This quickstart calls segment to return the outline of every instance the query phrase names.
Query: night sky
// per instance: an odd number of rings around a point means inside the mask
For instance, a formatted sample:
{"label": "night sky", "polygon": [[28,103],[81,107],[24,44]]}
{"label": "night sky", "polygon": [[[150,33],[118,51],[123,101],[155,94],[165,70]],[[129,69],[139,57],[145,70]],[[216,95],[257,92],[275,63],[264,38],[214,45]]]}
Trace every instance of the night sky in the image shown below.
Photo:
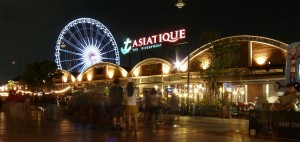
{"label": "night sky", "polygon": [[[189,35],[189,46],[191,51],[201,46],[200,35],[201,31],[207,31],[212,30],[220,32],[223,37],[245,34],[269,37],[283,42],[288,43],[299,41],[300,27],[300,0],[294,0],[279,1],[269,0],[254,0],[248,1],[232,0],[226,1],[214,0],[183,0],[187,5],[182,10],[174,6],[177,0],[0,0],[0,45],[1,49],[0,56],[0,81],[4,82],[21,74],[28,64],[45,59],[55,61],[55,45],[59,34],[66,24],[78,18],[87,17],[95,19],[99,21],[109,29],[113,35],[119,47],[123,46],[123,42],[128,37],[137,38],[174,30],[181,28],[187,28]],[[150,55],[150,51],[143,52],[142,58],[157,57],[169,59],[174,59],[175,51],[173,47],[168,46],[163,49],[153,49]],[[141,60],[140,53],[136,53],[132,55],[131,67]],[[181,59],[187,56],[186,47],[181,46],[177,47]],[[128,56],[123,56],[120,52],[122,66],[128,66]],[[12,59],[16,59],[16,64],[11,64]]]}

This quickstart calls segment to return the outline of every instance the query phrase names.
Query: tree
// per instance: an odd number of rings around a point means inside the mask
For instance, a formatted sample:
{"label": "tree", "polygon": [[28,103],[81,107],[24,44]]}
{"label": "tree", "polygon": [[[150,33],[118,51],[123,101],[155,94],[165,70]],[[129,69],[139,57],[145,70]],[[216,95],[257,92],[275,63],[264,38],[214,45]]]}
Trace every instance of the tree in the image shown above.
{"label": "tree", "polygon": [[238,46],[234,43],[228,40],[219,40],[221,35],[217,32],[213,31],[206,31],[201,33],[201,41],[205,43],[207,43],[205,47],[206,47],[206,51],[202,54],[204,54],[204,60],[203,58],[199,59],[197,64],[200,64],[199,68],[199,72],[201,79],[207,82],[209,86],[209,94],[215,96],[217,89],[217,85],[221,78],[229,74],[230,70],[228,69],[233,67],[235,60],[235,54],[238,48]]}
{"label": "tree", "polygon": [[48,91],[54,87],[53,82],[53,78],[61,77],[63,75],[59,70],[58,72],[57,67],[55,63],[47,60],[42,60],[44,61],[33,63],[34,64],[29,64],[24,72],[21,77],[21,81],[25,84],[27,85],[28,89],[35,92]]}

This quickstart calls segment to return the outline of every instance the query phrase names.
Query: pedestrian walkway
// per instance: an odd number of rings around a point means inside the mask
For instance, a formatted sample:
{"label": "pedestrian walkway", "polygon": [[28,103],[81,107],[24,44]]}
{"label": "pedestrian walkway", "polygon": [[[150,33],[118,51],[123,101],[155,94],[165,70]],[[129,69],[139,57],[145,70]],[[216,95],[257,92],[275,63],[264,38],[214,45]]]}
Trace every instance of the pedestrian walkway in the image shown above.
{"label": "pedestrian walkway", "polygon": [[19,125],[9,124],[10,120],[7,120],[6,114],[2,112],[0,115],[0,142],[79,142],[136,142],[185,142],[183,141],[192,142],[197,142],[201,141],[206,142],[259,142],[282,141],[293,141],[288,139],[268,138],[260,138],[250,137],[248,134],[248,120],[230,119],[210,118],[182,116],[174,121],[165,122],[157,126],[149,125],[139,121],[137,134],[133,130],[111,131],[109,123],[98,122],[90,123],[85,123],[75,122],[65,118],[63,118],[57,121],[47,121],[42,118],[40,113],[26,122],[23,122]]}

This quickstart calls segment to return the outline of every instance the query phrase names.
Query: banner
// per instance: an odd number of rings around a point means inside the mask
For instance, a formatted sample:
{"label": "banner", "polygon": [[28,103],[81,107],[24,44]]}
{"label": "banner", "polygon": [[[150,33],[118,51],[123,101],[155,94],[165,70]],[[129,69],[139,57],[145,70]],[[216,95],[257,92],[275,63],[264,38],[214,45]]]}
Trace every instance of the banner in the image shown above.
{"label": "banner", "polygon": [[249,113],[249,135],[265,136],[276,137],[281,137],[292,138],[300,140],[300,112],[294,112],[274,111],[257,111],[251,110]]}
{"label": "banner", "polygon": [[285,72],[286,82],[287,84],[292,83],[299,82],[299,74],[300,54],[300,42],[295,42],[291,44],[287,47],[286,65],[286,74]]}

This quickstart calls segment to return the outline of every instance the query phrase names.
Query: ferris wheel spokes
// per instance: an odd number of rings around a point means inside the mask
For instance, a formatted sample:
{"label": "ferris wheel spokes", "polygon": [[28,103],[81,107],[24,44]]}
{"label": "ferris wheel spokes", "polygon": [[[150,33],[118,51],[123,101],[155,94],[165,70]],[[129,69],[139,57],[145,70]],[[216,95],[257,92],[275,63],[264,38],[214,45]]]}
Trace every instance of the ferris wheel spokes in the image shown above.
{"label": "ferris wheel spokes", "polygon": [[62,51],[66,53],[69,53],[75,55],[82,56],[84,54],[80,53],[77,53],[70,51],[62,49],[59,50]]}
{"label": "ferris wheel spokes", "polygon": [[105,37],[104,35],[101,35],[101,38],[99,42],[99,45],[97,46],[98,48],[99,50],[99,48],[102,44],[103,41]]}
{"label": "ferris wheel spokes", "polygon": [[83,31],[85,39],[87,39],[88,44],[90,44],[89,39],[87,32],[87,29],[85,23],[82,23]]}
{"label": "ferris wheel spokes", "polygon": [[87,44],[82,35],[80,30],[77,25],[73,26],[75,27],[77,34],[78,34],[81,41],[81,42],[85,44],[86,47],[87,45]]}
{"label": "ferris wheel spokes", "polygon": [[69,41],[64,38],[62,40],[66,43],[71,46],[78,51],[82,53],[83,51],[81,48],[75,45]]}
{"label": "ferris wheel spokes", "polygon": [[66,31],[70,34],[71,38],[75,40],[77,44],[83,48],[84,48],[84,46],[82,42],[78,40],[78,39],[70,30]]}
{"label": "ferris wheel spokes", "polygon": [[111,50],[100,54],[101,56],[106,54],[110,52],[113,52],[115,50]]}
{"label": "ferris wheel spokes", "polygon": [[108,42],[104,45],[101,47],[101,49],[98,48],[100,52],[108,45],[109,45],[111,41]]}
{"label": "ferris wheel spokes", "polygon": [[[93,28],[93,24],[90,24],[90,37],[92,41],[93,39],[93,35],[94,29]],[[92,43],[93,45],[93,40]]]}
{"label": "ferris wheel spokes", "polygon": [[112,58],[101,57],[103,58],[101,59],[110,60],[116,60],[118,59]]}
{"label": "ferris wheel spokes", "polygon": [[71,71],[79,66],[84,65],[82,64],[86,64],[84,62],[80,62],[80,63],[74,66],[67,70],[70,71]]}
{"label": "ferris wheel spokes", "polygon": [[81,18],[74,20],[64,27],[59,36],[56,46],[55,60],[59,69],[63,69],[71,71],[81,72],[90,66],[97,63],[104,62],[110,62],[119,65],[120,63],[118,48],[114,38],[108,29],[101,23],[96,20],[89,18]]}
{"label": "ferris wheel spokes", "polygon": [[66,60],[61,60],[61,62],[70,62],[78,60],[82,60],[82,58],[76,58],[78,59]]}
{"label": "ferris wheel spokes", "polygon": [[91,65],[86,65],[88,64],[84,63],[79,70],[81,72],[86,68]]}

